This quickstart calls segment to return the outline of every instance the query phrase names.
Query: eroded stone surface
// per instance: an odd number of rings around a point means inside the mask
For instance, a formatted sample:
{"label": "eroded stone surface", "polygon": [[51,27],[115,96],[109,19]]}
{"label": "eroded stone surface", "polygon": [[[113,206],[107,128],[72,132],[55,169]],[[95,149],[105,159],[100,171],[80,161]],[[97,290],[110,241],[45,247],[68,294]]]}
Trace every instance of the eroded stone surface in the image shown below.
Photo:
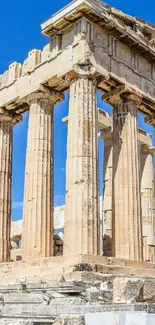
{"label": "eroded stone surface", "polygon": [[64,317],[66,316],[62,317],[64,316],[58,318],[54,321],[53,325],[85,325],[85,320],[84,316],[68,316]]}
{"label": "eroded stone surface", "polygon": [[53,228],[53,110],[54,102],[52,97],[41,94],[37,94],[28,99],[30,103],[29,129],[27,151],[25,178],[24,206],[23,213],[23,224],[22,247],[22,254],[23,260],[37,258],[52,256],[53,254],[53,238],[52,234]]}
{"label": "eroded stone surface", "polygon": [[99,231],[98,226],[99,222],[98,197],[98,174],[97,139],[97,121],[96,82],[88,77],[79,78],[72,82],[70,89],[69,121],[68,128],[67,165],[66,203],[64,231],[65,232],[64,243],[64,255],[87,254],[95,255],[99,254]]}
{"label": "eroded stone surface", "polygon": [[143,260],[142,239],[142,230],[141,209],[140,186],[139,163],[138,138],[137,115],[137,107],[139,99],[137,96],[132,95],[125,98],[115,105],[113,120],[113,193],[112,202],[113,220],[112,218],[113,256],[120,258],[124,258],[135,260]]}

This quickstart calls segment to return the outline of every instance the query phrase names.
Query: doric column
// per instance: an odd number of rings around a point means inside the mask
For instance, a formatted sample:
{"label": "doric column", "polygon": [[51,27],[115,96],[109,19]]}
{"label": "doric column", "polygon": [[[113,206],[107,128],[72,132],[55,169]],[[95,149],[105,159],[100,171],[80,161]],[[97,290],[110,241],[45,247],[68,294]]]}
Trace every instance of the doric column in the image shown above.
{"label": "doric column", "polygon": [[141,177],[141,193],[142,213],[143,235],[144,256],[144,260],[147,261],[155,262],[155,206],[154,185],[154,173],[153,158],[153,154],[152,150],[154,149],[155,152],[155,148],[151,147],[152,143],[152,140],[150,135],[150,147],[145,145],[141,145],[140,155]]}
{"label": "doric column", "polygon": [[141,99],[136,95],[128,93],[123,93],[119,101],[114,104],[113,127],[113,182],[112,215],[112,220],[113,254],[115,257],[133,260],[142,260],[142,229],[141,210],[140,187],[139,162],[138,139],[137,116],[137,105],[140,103]]}
{"label": "doric column", "polygon": [[103,255],[106,256],[112,256],[112,174],[113,154],[112,133],[111,127],[110,129],[101,132],[101,136],[104,141],[104,164],[103,181],[104,185],[103,194],[103,216],[104,220],[103,225]]}
{"label": "doric column", "polygon": [[12,142],[13,126],[17,123],[23,119],[20,115],[15,115],[1,109],[0,110],[0,262],[6,262],[10,260],[11,241],[10,237],[11,223],[11,193],[12,171]]}
{"label": "doric column", "polygon": [[54,94],[40,92],[28,96],[27,101],[30,106],[27,148],[26,162],[25,183],[23,217],[22,251],[23,260],[26,260],[43,257],[48,257],[53,255],[53,175],[53,110],[54,106],[58,100],[58,97]]}
{"label": "doric column", "polygon": [[95,255],[99,254],[99,213],[98,190],[98,157],[97,134],[97,110],[96,87],[96,82],[89,76],[80,76],[71,81],[70,92],[69,117],[68,126],[68,140],[67,163],[67,171],[66,175],[67,179],[66,192],[66,205],[64,235],[64,255],[89,254]]}

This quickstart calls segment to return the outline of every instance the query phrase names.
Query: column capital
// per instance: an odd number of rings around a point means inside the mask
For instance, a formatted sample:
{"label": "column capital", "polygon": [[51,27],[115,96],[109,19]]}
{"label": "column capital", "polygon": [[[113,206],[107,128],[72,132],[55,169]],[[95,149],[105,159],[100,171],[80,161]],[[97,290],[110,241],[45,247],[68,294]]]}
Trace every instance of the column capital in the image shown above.
{"label": "column capital", "polygon": [[98,137],[103,140],[112,140],[112,133],[113,135],[112,128],[110,127],[106,129],[99,132]]}
{"label": "column capital", "polygon": [[0,122],[3,122],[1,121],[11,123],[13,125],[17,124],[17,123],[22,121],[23,120],[22,116],[11,111],[8,111],[2,108],[0,108]]}
{"label": "column capital", "polygon": [[26,101],[29,105],[30,104],[37,101],[38,100],[44,100],[50,102],[53,106],[57,103],[64,100],[65,98],[64,94],[49,87],[41,84],[38,91],[32,93],[25,97],[25,103]]}
{"label": "column capital", "polygon": [[70,84],[76,80],[81,79],[88,79],[93,81],[96,86],[97,84],[97,74],[94,69],[91,63],[83,62],[84,63],[80,63],[73,68],[73,70],[72,70],[66,74],[66,79],[68,82]]}
{"label": "column capital", "polygon": [[141,153],[153,155],[155,154],[155,147],[145,144],[144,144],[142,145],[141,146]]}
{"label": "column capital", "polygon": [[141,94],[137,92],[134,92],[132,89],[128,88],[124,85],[120,86],[102,96],[102,100],[112,105],[113,106],[119,105],[123,103],[132,101],[133,102],[138,106],[142,103],[142,99],[143,99]]}
{"label": "column capital", "polygon": [[124,91],[121,95],[120,93],[120,97],[124,103],[125,102],[131,101],[133,102],[138,106],[140,105],[142,101],[142,97],[139,95],[135,93],[131,93],[127,91],[125,93]]}

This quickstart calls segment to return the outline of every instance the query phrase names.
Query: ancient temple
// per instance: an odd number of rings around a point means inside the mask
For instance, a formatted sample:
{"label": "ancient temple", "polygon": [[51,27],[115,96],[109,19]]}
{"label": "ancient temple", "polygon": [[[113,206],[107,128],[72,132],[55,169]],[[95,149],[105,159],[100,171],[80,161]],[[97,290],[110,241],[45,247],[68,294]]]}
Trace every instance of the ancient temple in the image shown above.
{"label": "ancient temple", "polygon": [[[80,325],[103,324],[113,325],[144,324],[155,324],[155,266],[154,179],[153,156],[155,152],[150,135],[138,128],[137,117],[138,112],[145,116],[145,122],[155,126],[155,26],[142,20],[125,14],[98,0],[74,0],[41,25],[42,32],[51,41],[41,50],[32,50],[23,64],[14,62],[0,78],[0,266],[0,289],[1,297],[0,324]],[[54,154],[53,146],[54,110],[55,105],[64,100],[66,91],[70,93],[69,112],[67,119],[68,128],[66,172],[66,197],[63,244],[63,256],[55,256],[54,241],[54,217],[53,194],[54,174],[53,170]],[[11,262],[11,204],[12,140],[13,128],[16,123],[22,123],[22,115],[29,110],[29,119],[26,160],[22,234],[21,261]],[[104,140],[104,164],[103,227],[99,209],[98,135]],[[102,92],[102,100],[113,107],[113,116],[97,108],[97,92]]]}

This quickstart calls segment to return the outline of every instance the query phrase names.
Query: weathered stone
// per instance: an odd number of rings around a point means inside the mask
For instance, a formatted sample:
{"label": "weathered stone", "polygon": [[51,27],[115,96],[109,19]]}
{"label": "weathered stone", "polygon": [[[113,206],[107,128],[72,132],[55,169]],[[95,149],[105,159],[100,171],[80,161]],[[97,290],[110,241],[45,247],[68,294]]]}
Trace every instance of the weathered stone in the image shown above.
{"label": "weathered stone", "polygon": [[72,316],[74,317],[69,316],[65,317],[61,316],[62,317],[58,317],[54,322],[53,325],[85,325],[85,321],[84,316]]}
{"label": "weathered stone", "polygon": [[11,222],[11,196],[12,166],[12,143],[13,127],[17,122],[22,120],[21,115],[10,114],[6,111],[0,108],[0,262],[8,262],[10,259],[10,254],[11,244],[10,240]]}
{"label": "weathered stone", "polygon": [[143,289],[143,300],[149,302],[155,302],[155,281],[150,279],[149,281],[149,279],[145,279]]}
{"label": "weathered stone", "polygon": [[54,225],[53,224],[53,186],[52,188],[53,180],[53,105],[57,102],[57,98],[53,98],[52,96],[42,93],[40,94],[32,95],[27,99],[30,104],[29,129],[26,164],[25,190],[24,199],[23,222],[22,251],[23,260],[52,256],[53,254],[53,238],[52,234]]}
{"label": "weathered stone", "polygon": [[[66,206],[64,232],[65,232],[64,241],[64,255],[88,254],[97,255],[99,254],[99,233],[98,224],[99,220],[98,201],[98,182],[97,149],[97,114],[96,91],[96,82],[88,76],[84,75],[84,77],[80,77],[72,82],[70,88],[70,99],[69,112],[68,135],[67,170],[66,199]],[[85,240],[85,234],[87,234],[87,240]],[[90,73],[86,70],[86,74]]]}
{"label": "weathered stone", "polygon": [[143,255],[142,250],[142,227],[141,212],[140,189],[139,161],[138,140],[137,113],[137,106],[141,99],[133,94],[128,95],[124,95],[123,99],[118,100],[114,106],[113,127],[113,199],[113,203],[112,207],[113,211],[113,216],[112,225],[113,231],[112,235],[113,239],[113,256],[120,258],[124,258],[132,260],[142,260]]}
{"label": "weathered stone", "polygon": [[11,293],[13,294],[8,293],[3,295],[3,300],[4,304],[15,304],[13,303],[20,304],[39,304],[43,303],[45,294],[29,293]]}
{"label": "weathered stone", "polygon": [[112,175],[113,155],[113,151],[112,138],[111,129],[109,133],[108,131],[108,137],[106,133],[106,137],[104,141],[104,180],[103,178],[104,185],[103,206],[103,216],[104,220],[103,227],[103,255],[106,256],[112,256]]}
{"label": "weathered stone", "polygon": [[84,299],[76,297],[74,298],[69,297],[71,296],[67,297],[66,296],[63,298],[57,298],[52,300],[50,304],[53,306],[61,306],[62,308],[66,306],[66,308],[69,306],[79,306],[84,305],[88,302]]}
{"label": "weathered stone", "polygon": [[0,321],[0,325],[33,325],[33,322],[24,320],[25,319],[21,320],[15,319],[16,320],[12,319],[13,320],[7,319],[1,319]]}
{"label": "weathered stone", "polygon": [[[146,145],[142,145],[140,150],[141,172],[141,191],[142,209],[143,231],[144,243],[143,247],[144,256],[144,260],[150,261],[153,262],[155,261],[155,235],[154,214],[155,209],[154,200],[155,200],[154,195],[154,169],[153,154],[145,152]],[[150,145],[152,145],[152,138],[150,135]]]}
{"label": "weathered stone", "polygon": [[[50,42],[43,51],[34,50],[30,52],[22,67],[18,64],[13,64],[0,78],[0,260],[5,261],[9,258],[10,224],[11,154],[12,125],[19,121],[16,114],[21,114],[30,109],[25,187],[23,234],[22,243],[23,257],[14,251],[14,256],[24,260],[14,263],[0,264],[0,322],[16,324],[29,322],[46,324],[69,325],[84,325],[86,315],[86,325],[95,324],[145,324],[147,319],[152,322],[143,311],[153,311],[155,298],[154,292],[155,264],[143,262],[140,192],[140,184],[137,117],[138,110],[148,117],[146,121],[155,125],[154,103],[155,85],[154,49],[155,41],[155,30],[154,26],[120,12],[100,1],[89,0],[85,1],[74,1],[42,25],[43,33],[50,36]],[[66,193],[65,232],[60,229],[61,236],[55,233],[53,242],[53,110],[55,103],[64,99],[64,94],[70,87],[70,99],[68,124],[67,180]],[[105,191],[109,202],[104,208],[105,229],[104,254],[112,256],[111,247],[112,242],[114,258],[99,256],[102,252],[102,230],[102,219],[99,215],[98,180],[98,157],[97,134],[98,128],[100,129],[106,122],[106,129],[110,127],[113,134],[112,143],[106,141],[112,139],[105,138],[105,175],[104,180],[108,182]],[[142,216],[147,228],[143,228],[146,239],[143,246],[150,250],[144,253],[146,259],[154,261],[154,233],[153,214],[151,210]],[[113,129],[109,121],[105,121],[106,113],[97,111],[96,96],[97,89],[104,92],[103,100],[112,104],[114,109]],[[153,185],[147,184],[145,175],[144,193],[146,207],[152,205]],[[142,146],[143,152],[147,157],[155,152],[148,142],[148,135],[146,135],[147,146]],[[153,181],[152,155],[147,161],[149,180]],[[55,257],[50,255],[62,253],[62,240],[64,236],[64,256]],[[16,237],[12,248],[18,248],[21,237]],[[118,311],[126,311],[119,318]],[[112,196],[113,206],[109,205]],[[58,226],[63,229],[61,221]]]}
{"label": "weathered stone", "polygon": [[116,277],[113,282],[113,302],[116,303],[125,303],[125,304],[143,301],[143,289],[144,281],[143,279],[133,278],[118,278]]}

